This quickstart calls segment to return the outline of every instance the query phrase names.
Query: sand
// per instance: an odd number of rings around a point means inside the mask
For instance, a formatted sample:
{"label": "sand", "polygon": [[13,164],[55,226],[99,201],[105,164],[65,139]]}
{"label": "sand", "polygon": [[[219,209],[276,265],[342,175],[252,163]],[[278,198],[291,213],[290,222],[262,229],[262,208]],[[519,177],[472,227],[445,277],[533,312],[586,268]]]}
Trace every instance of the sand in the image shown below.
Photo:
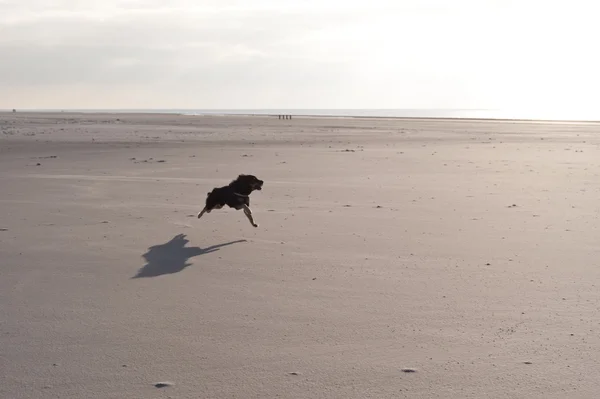
{"label": "sand", "polygon": [[[13,398],[596,398],[600,389],[600,235],[598,219],[600,208],[600,124],[388,119],[300,118],[110,114],[20,113],[0,113],[0,398]],[[251,195],[251,206],[260,228],[253,228],[241,212],[225,209],[197,218],[207,192],[241,173],[253,173],[265,181],[264,189]]]}

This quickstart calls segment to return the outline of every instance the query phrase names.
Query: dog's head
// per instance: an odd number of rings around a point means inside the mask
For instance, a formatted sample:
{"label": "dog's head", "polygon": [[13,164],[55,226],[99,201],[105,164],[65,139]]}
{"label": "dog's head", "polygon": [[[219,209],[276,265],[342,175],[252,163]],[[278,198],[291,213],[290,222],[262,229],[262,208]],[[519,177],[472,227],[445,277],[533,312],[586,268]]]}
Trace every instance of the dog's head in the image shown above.
{"label": "dog's head", "polygon": [[235,182],[240,185],[246,187],[252,191],[253,190],[262,190],[262,187],[264,182],[253,175],[250,175],[240,174],[235,181]]}

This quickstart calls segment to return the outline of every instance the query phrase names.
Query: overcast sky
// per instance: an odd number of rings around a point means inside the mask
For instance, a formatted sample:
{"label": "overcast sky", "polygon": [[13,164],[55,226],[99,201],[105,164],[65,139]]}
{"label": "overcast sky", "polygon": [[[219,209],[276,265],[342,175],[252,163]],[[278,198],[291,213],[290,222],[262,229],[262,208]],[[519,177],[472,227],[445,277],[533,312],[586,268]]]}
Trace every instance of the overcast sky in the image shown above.
{"label": "overcast sky", "polygon": [[599,11],[595,1],[511,0],[247,0],[241,1],[213,0],[0,0],[0,108],[381,108],[528,108],[592,107],[600,96]]}

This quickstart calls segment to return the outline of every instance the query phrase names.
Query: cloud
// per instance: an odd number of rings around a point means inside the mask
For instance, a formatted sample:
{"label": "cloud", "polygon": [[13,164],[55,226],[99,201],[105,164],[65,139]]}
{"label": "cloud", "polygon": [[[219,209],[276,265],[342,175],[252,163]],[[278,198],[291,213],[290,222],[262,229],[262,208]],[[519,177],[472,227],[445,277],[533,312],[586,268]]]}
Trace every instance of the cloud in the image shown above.
{"label": "cloud", "polygon": [[[286,1],[279,0],[235,1],[161,1],[109,0],[101,2],[62,0],[0,1],[0,86],[3,92],[0,108],[24,107],[107,108],[151,108],[370,107],[466,107],[509,102],[518,88],[522,88],[519,98],[524,102],[534,100],[543,83],[578,69],[577,83],[600,88],[594,71],[599,61],[586,49],[599,34],[590,12],[558,9],[541,2],[479,1],[406,0]],[[573,96],[574,91],[563,85],[561,89]],[[556,57],[561,52],[569,58]],[[571,22],[563,21],[570,14]]]}
{"label": "cloud", "polygon": [[[252,98],[281,98],[275,92],[284,90],[290,95],[323,85],[333,86],[345,73],[339,69],[341,59],[324,51],[307,51],[316,39],[309,37],[323,26],[313,11],[287,9],[279,11],[267,2],[258,7],[249,8],[242,2],[232,2],[224,7],[219,1],[199,7],[190,2],[170,3],[168,8],[157,2],[153,5],[146,2],[121,2],[105,3],[102,7],[79,8],[68,3],[40,2],[36,5],[25,8],[18,3],[0,3],[0,9],[9,9],[0,20],[0,26],[4,34],[0,38],[0,52],[6,56],[0,66],[0,85],[8,89],[33,88],[54,90],[62,88],[59,98],[67,98],[71,88],[88,87],[90,92],[109,85],[118,91],[121,87],[154,86],[163,98],[171,97],[174,103],[184,103],[193,97],[186,92],[209,93],[218,107],[237,103],[227,99],[231,95],[245,98],[245,104],[251,105]],[[212,102],[203,97],[198,103],[207,107]],[[182,100],[178,102],[174,92],[178,92]],[[147,89],[138,91],[145,96]]]}

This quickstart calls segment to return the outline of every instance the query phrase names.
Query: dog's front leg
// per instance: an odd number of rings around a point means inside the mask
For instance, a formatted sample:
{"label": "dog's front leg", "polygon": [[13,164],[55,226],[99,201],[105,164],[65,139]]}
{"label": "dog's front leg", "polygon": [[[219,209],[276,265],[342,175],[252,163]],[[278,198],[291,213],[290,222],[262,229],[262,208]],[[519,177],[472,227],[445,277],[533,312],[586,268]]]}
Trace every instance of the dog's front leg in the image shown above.
{"label": "dog's front leg", "polygon": [[197,216],[197,218],[201,218],[203,215],[203,214],[207,212],[206,206]]}
{"label": "dog's front leg", "polygon": [[258,224],[254,222],[254,220],[252,216],[252,212],[250,208],[246,205],[243,205],[243,210],[246,216],[252,225],[252,226],[257,227],[258,227]]}

